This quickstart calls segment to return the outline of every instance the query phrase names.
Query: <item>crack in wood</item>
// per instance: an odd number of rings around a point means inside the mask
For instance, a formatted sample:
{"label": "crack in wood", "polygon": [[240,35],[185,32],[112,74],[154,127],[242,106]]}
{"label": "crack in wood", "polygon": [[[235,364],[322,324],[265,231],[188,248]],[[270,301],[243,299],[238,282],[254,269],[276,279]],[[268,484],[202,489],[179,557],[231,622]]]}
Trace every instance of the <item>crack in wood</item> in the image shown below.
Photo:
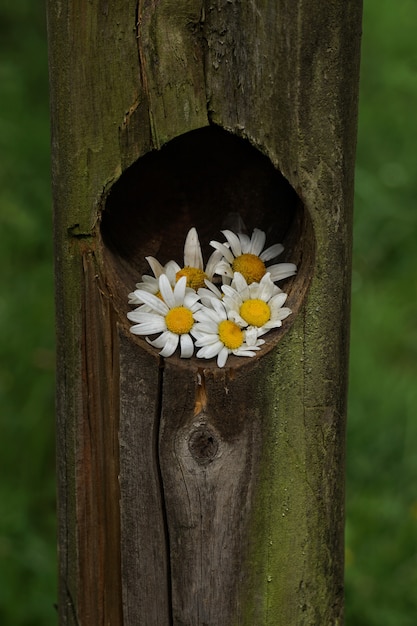
{"label": "crack in wood", "polygon": [[76,605],[69,587],[67,578],[64,578],[63,583],[64,588],[67,599],[66,603],[65,614],[67,613],[67,608],[69,606],[72,617],[73,623],[74,621],[75,626],[81,626],[81,623],[78,617]]}
{"label": "crack in wood", "polygon": [[172,594],[172,582],[170,550],[170,542],[169,527],[165,493],[164,492],[164,484],[162,475],[159,446],[161,422],[163,403],[164,364],[164,358],[159,356],[158,383],[158,401],[156,413],[157,415],[157,425],[155,431],[155,454],[159,485],[161,493],[161,508],[163,528],[165,536],[165,543],[167,570],[166,582],[167,586],[168,604],[167,609],[169,622],[168,626],[174,625]]}

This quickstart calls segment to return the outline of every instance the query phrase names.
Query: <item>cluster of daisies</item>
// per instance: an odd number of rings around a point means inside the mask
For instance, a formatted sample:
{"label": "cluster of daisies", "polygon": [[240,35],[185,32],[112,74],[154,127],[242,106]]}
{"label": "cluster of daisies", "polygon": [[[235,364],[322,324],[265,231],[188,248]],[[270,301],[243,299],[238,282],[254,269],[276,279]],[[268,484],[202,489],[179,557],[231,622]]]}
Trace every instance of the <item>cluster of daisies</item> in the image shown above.
{"label": "cluster of daisies", "polygon": [[255,228],[251,236],[226,230],[222,231],[226,242],[210,241],[214,250],[205,266],[196,229],[192,227],[185,240],[183,268],[171,259],[164,267],[153,257],[146,257],[153,275],[143,275],[142,280],[129,295],[129,304],[138,306],[126,315],[133,324],[130,330],[137,335],[144,336],[151,345],[160,350],[160,356],[169,357],[179,348],[181,358],[197,357],[206,359],[217,358],[217,367],[223,367],[229,355],[253,357],[265,342],[262,338],[267,332],[282,325],[282,321],[292,312],[284,306],[287,296],[275,283],[296,274],[296,267],[293,263],[265,264],[276,258],[283,250],[282,244],[276,244],[264,249],[266,236],[262,230]]}

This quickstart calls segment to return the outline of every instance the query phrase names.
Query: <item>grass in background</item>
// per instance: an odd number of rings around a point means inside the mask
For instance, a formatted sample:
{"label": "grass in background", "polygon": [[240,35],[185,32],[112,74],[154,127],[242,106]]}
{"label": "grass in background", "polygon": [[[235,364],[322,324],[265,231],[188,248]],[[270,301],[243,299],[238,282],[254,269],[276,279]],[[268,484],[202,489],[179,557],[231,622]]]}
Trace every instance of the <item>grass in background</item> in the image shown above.
{"label": "grass in background", "polygon": [[56,612],[53,605],[56,600],[54,416],[54,328],[50,182],[49,177],[49,133],[47,56],[44,17],[42,3],[16,0],[0,9],[0,321],[0,425],[0,624],[7,626],[38,626],[56,623]]}
{"label": "grass in background", "polygon": [[384,0],[365,0],[364,9],[360,110],[356,180],[351,355],[347,459],[346,610],[348,626],[414,626],[417,622],[417,449],[417,126],[417,47],[415,43],[415,25],[417,21],[417,4],[412,0],[404,0],[394,3]]}
{"label": "grass in background", "polygon": [[[414,626],[417,619],[417,276],[417,113],[417,50],[414,31],[417,20],[417,6],[414,0],[365,0],[359,135],[357,159],[351,366],[348,440],[346,607],[347,626]],[[52,626],[55,622],[56,581],[53,374],[54,331],[47,69],[46,39],[43,4],[27,0],[16,0],[0,9],[0,323],[0,404],[1,408],[0,497],[0,624],[15,626]]]}

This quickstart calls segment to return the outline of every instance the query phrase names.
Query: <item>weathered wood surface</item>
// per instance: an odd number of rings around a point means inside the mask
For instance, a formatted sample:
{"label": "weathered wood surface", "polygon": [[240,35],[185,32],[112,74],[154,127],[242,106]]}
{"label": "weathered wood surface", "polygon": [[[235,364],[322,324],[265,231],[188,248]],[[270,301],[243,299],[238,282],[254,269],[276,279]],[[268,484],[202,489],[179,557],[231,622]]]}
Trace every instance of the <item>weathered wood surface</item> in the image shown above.
{"label": "weathered wood surface", "polygon": [[88,623],[98,619],[102,623],[116,624],[121,622],[122,616],[120,598],[121,587],[120,564],[120,539],[118,467],[119,463],[118,446],[118,345],[114,315],[110,302],[101,289],[95,259],[89,251],[82,255],[84,281],[83,313],[84,325],[81,348],[83,360],[82,400],[84,409],[80,423],[76,445],[76,490],[78,495],[77,510],[77,542],[80,570],[83,574],[79,602],[83,609],[83,622]]}
{"label": "weathered wood surface", "polygon": [[[303,626],[343,624],[344,432],[349,315],[351,225],[361,10],[361,0],[240,2],[227,0],[92,2],[48,0],[48,22],[50,53],[53,181],[55,216],[58,347],[57,392],[57,431],[61,625],[188,625]],[[179,257],[187,228],[195,224],[202,233],[215,237],[226,212],[241,207],[249,228],[258,226],[283,237],[288,260],[298,263],[299,275],[285,285],[294,314],[268,353],[248,364],[234,361],[222,372],[208,364],[171,358],[162,363],[152,349],[128,335],[127,296],[145,269],[143,257],[152,253],[165,263],[171,256]],[[231,145],[213,125],[251,142],[285,176],[296,195],[289,194],[280,179],[272,179],[263,161]],[[185,133],[206,127],[180,149],[150,153]],[[234,157],[213,164],[214,155],[223,152]],[[193,160],[184,158],[191,145]],[[132,184],[137,173],[142,184]]]}
{"label": "weathered wood surface", "polygon": [[241,621],[243,616],[242,604],[246,553],[249,537],[249,518],[261,446],[261,419],[265,402],[257,392],[252,370],[235,378],[228,371],[200,370],[192,378],[187,370],[178,371],[178,366],[167,362],[165,366],[160,436],[160,455],[170,540],[173,623],[178,624],[230,624]]}
{"label": "weathered wood surface", "polygon": [[161,485],[158,450],[161,373],[157,361],[145,351],[138,351],[135,346],[121,334],[120,386],[121,390],[120,457],[121,519],[122,533],[120,546],[122,565],[124,625],[146,622],[150,624],[170,624],[169,557],[167,546],[165,507]]}

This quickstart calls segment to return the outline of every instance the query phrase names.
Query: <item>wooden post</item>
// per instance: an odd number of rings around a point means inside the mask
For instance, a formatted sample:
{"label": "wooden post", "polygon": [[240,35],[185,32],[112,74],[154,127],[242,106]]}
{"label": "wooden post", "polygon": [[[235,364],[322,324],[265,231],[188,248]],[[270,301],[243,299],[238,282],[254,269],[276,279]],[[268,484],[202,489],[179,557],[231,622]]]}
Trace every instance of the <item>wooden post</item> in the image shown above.
{"label": "wooden post", "polygon": [[[352,206],[361,18],[361,0],[262,1],[134,0],[48,1],[52,127],[53,188],[55,211],[57,321],[58,333],[57,422],[60,587],[59,612],[61,625],[188,626],[310,626],[343,624],[344,443],[348,344]],[[293,312],[281,329],[268,335],[267,345],[255,359],[229,358],[225,369],[199,359],[160,358],[157,351],[129,332],[127,296],[146,269],[145,255],[154,255],[162,262],[181,258],[185,234],[195,225],[203,242],[217,238],[227,212],[239,212],[250,230],[256,226],[266,231],[270,242],[284,241],[283,260],[298,263],[298,274],[283,285]]]}

